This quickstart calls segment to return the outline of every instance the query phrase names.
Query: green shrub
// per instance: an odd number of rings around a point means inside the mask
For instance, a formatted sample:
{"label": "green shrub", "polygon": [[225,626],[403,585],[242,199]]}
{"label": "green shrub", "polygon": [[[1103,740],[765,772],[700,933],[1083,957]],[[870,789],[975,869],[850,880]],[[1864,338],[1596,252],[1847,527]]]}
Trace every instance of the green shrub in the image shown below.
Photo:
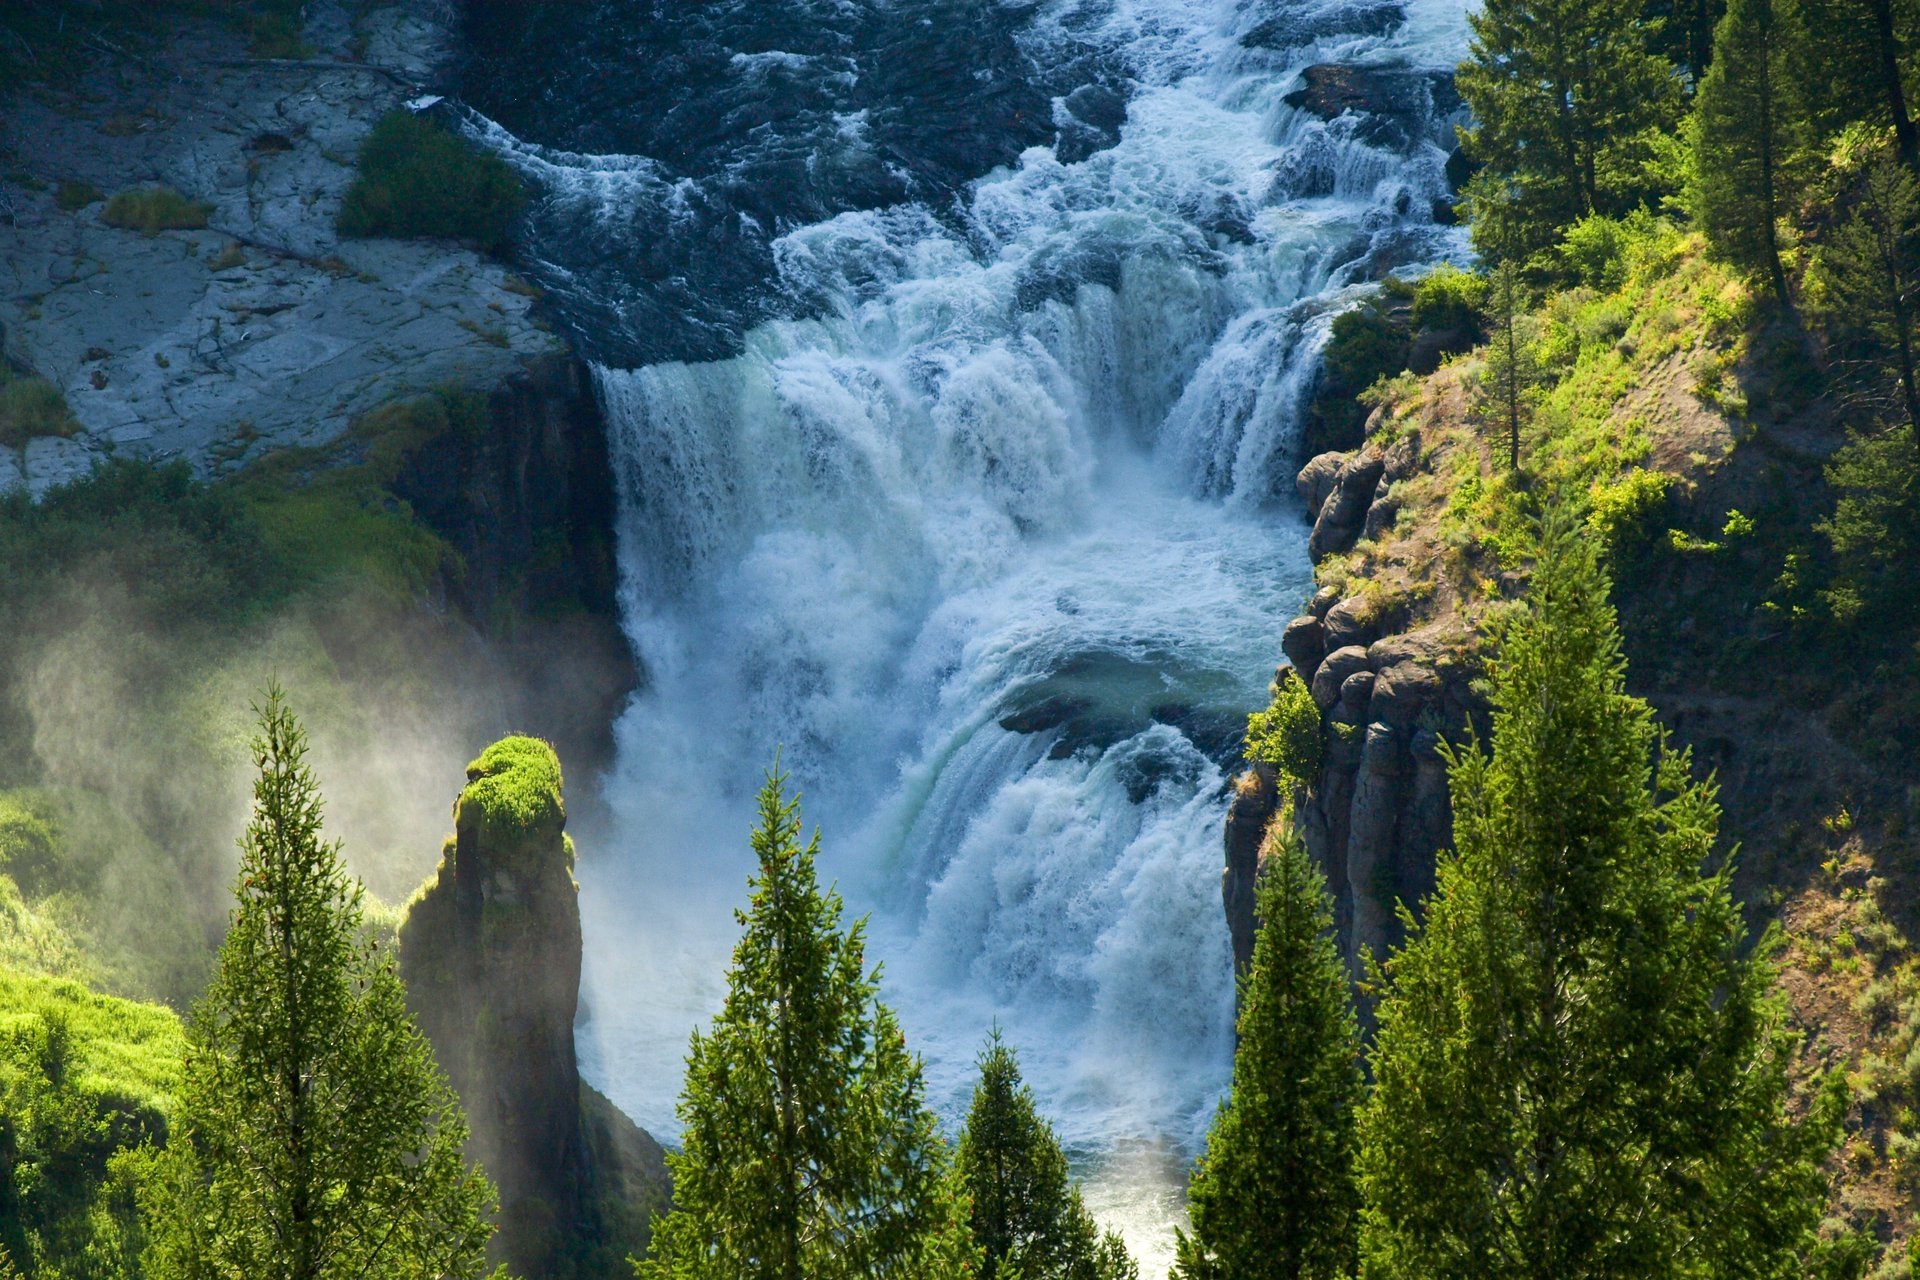
{"label": "green shrub", "polygon": [[142,1167],[136,1152],[146,1144],[163,1142],[181,1064],[182,1040],[179,1019],[168,1009],[100,996],[77,984],[0,967],[0,1133],[5,1164],[0,1164],[0,1256],[11,1256],[32,1276],[127,1280],[137,1276],[141,1241],[134,1191]]}
{"label": "green shrub", "polygon": [[1666,472],[1636,467],[1614,481],[1591,486],[1587,526],[1600,539],[1608,555],[1616,562],[1631,558],[1651,540],[1660,521],[1656,517],[1665,509],[1674,478]]}
{"label": "green shrub", "polygon": [[1418,330],[1476,332],[1487,291],[1487,280],[1482,276],[1444,262],[1421,279],[1416,286],[1412,306],[1413,323]]}
{"label": "green shrub", "polygon": [[1273,765],[1281,776],[1295,783],[1308,783],[1319,776],[1323,751],[1320,711],[1306,683],[1290,668],[1275,684],[1269,708],[1249,715],[1245,752],[1246,759]]}
{"label": "green shrub", "polygon": [[67,180],[59,183],[55,193],[55,202],[57,207],[64,212],[75,212],[104,198],[103,194],[89,182]]}
{"label": "green shrub", "polygon": [[1825,594],[1831,611],[1840,621],[1870,625],[1911,621],[1920,610],[1913,591],[1913,566],[1920,553],[1920,477],[1911,435],[1904,429],[1869,434],[1857,433],[1832,457],[1826,477],[1836,500],[1832,514],[1817,525],[1834,552],[1834,581]]}
{"label": "green shrub", "polygon": [[212,206],[190,200],[174,189],[163,185],[121,191],[111,198],[102,213],[102,220],[111,226],[152,234],[161,230],[200,229],[207,225]]}
{"label": "green shrub", "polygon": [[376,125],[360,151],[357,177],[343,204],[337,224],[342,235],[471,239],[490,251],[506,246],[513,223],[525,202],[525,192],[515,173],[498,157],[476,151],[465,140],[423,117],[401,109],[388,113]]}
{"label": "green shrub", "polygon": [[67,437],[78,430],[79,424],[73,417],[60,390],[50,382],[36,377],[10,378],[0,369],[0,446],[19,447],[34,437]]}

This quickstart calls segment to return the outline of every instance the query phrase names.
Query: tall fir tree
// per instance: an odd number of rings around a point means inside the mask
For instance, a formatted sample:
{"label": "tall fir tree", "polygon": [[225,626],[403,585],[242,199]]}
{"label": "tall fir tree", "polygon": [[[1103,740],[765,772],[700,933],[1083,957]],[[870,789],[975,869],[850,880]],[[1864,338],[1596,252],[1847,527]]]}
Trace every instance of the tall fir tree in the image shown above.
{"label": "tall fir tree", "polygon": [[143,1194],[150,1235],[146,1274],[156,1280],[340,1280],[371,1275],[406,1280],[455,1280],[483,1275],[495,1196],[486,1178],[465,1162],[466,1122],[424,1039],[408,1015],[392,954],[363,938],[363,888],[346,874],[337,844],[321,840],[322,799],[306,758],[305,734],[276,686],[259,712],[252,816],[242,838],[236,909],[208,991],[188,1022],[183,1081],[171,1134]]}
{"label": "tall fir tree", "polygon": [[775,770],[760,793],[752,845],[759,867],[728,977],[728,993],[709,1033],[694,1032],[678,1114],[684,1125],[683,1149],[668,1157],[674,1180],[674,1208],[654,1225],[650,1255],[637,1266],[643,1280],[941,1280],[972,1274],[974,1257],[963,1206],[952,1190],[947,1146],[924,1098],[922,1071],[890,1010],[877,999],[878,973],[864,967],[864,921],[843,928],[841,898],[816,883],[817,832],[803,845],[798,801],[784,796],[785,776]]}
{"label": "tall fir tree", "polygon": [[1898,159],[1910,167],[1920,165],[1920,140],[1907,98],[1908,52],[1920,21],[1915,0],[1804,0],[1807,68],[1803,83],[1824,134],[1834,133],[1854,122],[1892,130]]}
{"label": "tall fir tree", "polygon": [[1487,353],[1481,381],[1480,396],[1483,411],[1495,419],[1505,440],[1509,471],[1519,470],[1522,432],[1532,413],[1536,392],[1544,376],[1537,351],[1537,326],[1531,314],[1532,299],[1517,265],[1511,261],[1496,263],[1491,272],[1486,297],[1484,320],[1488,334]]}
{"label": "tall fir tree", "polygon": [[1845,1096],[1831,1079],[1802,1120],[1791,1117],[1788,1082],[1797,1039],[1785,1029],[1765,945],[1749,956],[1727,866],[1706,872],[1720,816],[1712,785],[1691,778],[1688,755],[1668,750],[1646,704],[1624,692],[1624,661],[1605,577],[1581,522],[1558,510],[1544,523],[1527,609],[1506,631],[1493,670],[1493,749],[1450,752],[1455,851],[1443,855],[1424,920],[1386,965],[1372,1058],[1375,1086],[1361,1112],[1362,1249],[1368,1276],[1463,1280],[1797,1276],[1828,1195],[1822,1164],[1836,1142]]}
{"label": "tall fir tree", "polygon": [[1767,280],[1780,307],[1791,308],[1777,224],[1793,207],[1808,149],[1810,122],[1801,89],[1805,69],[1795,64],[1807,41],[1796,0],[1732,0],[1714,35],[1718,56],[1700,83],[1689,128],[1688,204],[1713,247],[1730,262]]}
{"label": "tall fir tree", "polygon": [[1490,260],[1525,262],[1555,245],[1564,228],[1590,213],[1617,216],[1662,194],[1661,139],[1681,115],[1680,79],[1669,61],[1647,49],[1638,0],[1488,0],[1468,18],[1472,33],[1468,60],[1460,65],[1455,82],[1475,121],[1461,136],[1468,151],[1483,166],[1469,182],[1464,195],[1476,247]]}
{"label": "tall fir tree", "polygon": [[1855,184],[1853,210],[1820,248],[1813,265],[1813,308],[1832,340],[1831,349],[1854,390],[1855,400],[1880,420],[1907,425],[1913,447],[1920,452],[1920,182],[1906,166],[1885,159],[1869,165]]}
{"label": "tall fir tree", "polygon": [[969,1204],[972,1238],[981,1251],[980,1277],[993,1280],[1137,1280],[1138,1269],[1117,1236],[1100,1231],[1069,1174],[1067,1160],[1050,1126],[1040,1115],[1031,1090],[1023,1084],[1016,1057],[995,1030],[979,1058],[980,1077],[956,1151],[955,1173]]}
{"label": "tall fir tree", "polygon": [[1362,1089],[1358,1042],[1347,973],[1335,942],[1332,906],[1322,877],[1283,817],[1271,828],[1255,899],[1260,924],[1251,964],[1243,983],[1231,1091],[1213,1123],[1188,1189],[1192,1232],[1178,1235],[1174,1280],[1328,1280],[1353,1274],[1359,1213],[1355,1174],[1355,1116]]}

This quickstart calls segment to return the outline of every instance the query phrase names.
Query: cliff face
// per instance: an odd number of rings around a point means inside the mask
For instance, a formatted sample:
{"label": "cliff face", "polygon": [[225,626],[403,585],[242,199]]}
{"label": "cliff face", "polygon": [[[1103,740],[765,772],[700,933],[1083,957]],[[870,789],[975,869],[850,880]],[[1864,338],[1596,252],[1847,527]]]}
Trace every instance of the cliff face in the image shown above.
{"label": "cliff face", "polygon": [[[1818,1067],[1843,1072],[1858,1088],[1832,1213],[1892,1241],[1911,1232],[1920,1081],[1911,1071],[1920,1025],[1916,868],[1920,868],[1920,781],[1900,735],[1911,731],[1910,675],[1885,642],[1819,613],[1814,596],[1834,494],[1822,472],[1845,433],[1827,401],[1809,392],[1797,335],[1769,332],[1744,309],[1745,288],[1678,231],[1615,286],[1567,289],[1537,317],[1553,359],[1513,476],[1474,403],[1480,363],[1474,355],[1387,384],[1357,450],[1313,457],[1298,474],[1319,591],[1278,641],[1322,712],[1323,768],[1290,798],[1299,828],[1336,894],[1341,945],[1354,963],[1397,942],[1396,900],[1418,910],[1452,826],[1442,744],[1488,739],[1488,710],[1479,684],[1501,616],[1524,594],[1528,564],[1520,514],[1549,492],[1584,498],[1588,534],[1606,546],[1628,659],[1628,689],[1651,703],[1673,746],[1690,750],[1694,775],[1714,777],[1724,814],[1716,857],[1729,857],[1755,933],[1778,924],[1780,989]],[[1252,950],[1252,890],[1266,825],[1283,800],[1259,771],[1242,776],[1226,822],[1223,903],[1240,965]]]}
{"label": "cliff face", "polygon": [[646,1217],[665,1199],[666,1175],[659,1147],[579,1078],[573,1036],[581,967],[581,931],[557,757],[545,742],[516,736],[495,744],[470,766],[438,873],[411,903],[400,931],[400,959],[411,1005],[466,1108],[473,1131],[471,1152],[500,1187],[502,1211],[495,1252],[518,1276],[562,1277],[620,1274],[620,1258],[644,1248]]}
{"label": "cliff face", "polygon": [[[1411,619],[1405,606],[1358,582],[1324,585],[1281,637],[1290,667],[1307,683],[1323,716],[1324,752],[1320,776],[1292,796],[1294,817],[1309,852],[1323,869],[1335,898],[1337,927],[1356,979],[1363,975],[1364,955],[1398,940],[1395,901],[1417,902],[1431,888],[1434,857],[1449,837],[1451,819],[1441,741],[1485,713],[1470,684],[1477,669],[1470,651],[1461,646],[1457,619]],[[1398,511],[1393,488],[1413,475],[1423,454],[1422,434],[1416,427],[1386,449],[1373,442],[1349,454],[1322,453],[1302,468],[1296,485],[1314,523],[1308,549],[1316,565],[1394,527]],[[1263,828],[1279,805],[1271,779],[1262,770],[1260,786],[1243,786],[1228,819],[1224,895],[1238,962],[1250,956],[1255,923],[1252,906]]]}

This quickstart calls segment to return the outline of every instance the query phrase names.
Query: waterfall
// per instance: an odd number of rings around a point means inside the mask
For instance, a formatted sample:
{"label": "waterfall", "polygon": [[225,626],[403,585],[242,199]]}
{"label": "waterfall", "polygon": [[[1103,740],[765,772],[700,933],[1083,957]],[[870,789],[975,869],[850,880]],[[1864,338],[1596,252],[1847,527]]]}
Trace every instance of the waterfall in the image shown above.
{"label": "waterfall", "polygon": [[[597,366],[620,497],[623,609],[647,682],[617,727],[619,764],[607,787],[617,831],[580,864],[588,947],[582,1067],[644,1125],[669,1138],[687,1033],[716,1009],[746,884],[752,794],[777,747],[824,835],[822,870],[871,921],[870,949],[946,1117],[963,1113],[981,1039],[999,1023],[1083,1172],[1096,1214],[1126,1235],[1149,1275],[1165,1270],[1186,1172],[1229,1075],[1232,990],[1218,875],[1227,778],[1245,711],[1262,704],[1282,629],[1312,581],[1293,484],[1300,418],[1333,317],[1378,275],[1465,252],[1458,231],[1434,225],[1450,126],[1428,69],[1451,67],[1464,50],[1463,0],[1270,4],[1252,0],[852,0],[837,6],[786,0],[736,11],[761,44],[712,58],[716,103],[751,102],[771,124],[679,143],[670,157],[592,150],[603,132],[571,119],[545,144],[483,100],[466,127],[522,169],[540,193],[527,259]],[[1360,65],[1399,95],[1377,110],[1327,118],[1287,103],[1310,64]],[[888,68],[912,91],[908,52],[968,102],[892,103],[862,86]],[[794,155],[790,189],[742,194]],[[793,18],[787,47],[767,48],[767,14]],[[988,82],[1041,92],[1045,116]]]}

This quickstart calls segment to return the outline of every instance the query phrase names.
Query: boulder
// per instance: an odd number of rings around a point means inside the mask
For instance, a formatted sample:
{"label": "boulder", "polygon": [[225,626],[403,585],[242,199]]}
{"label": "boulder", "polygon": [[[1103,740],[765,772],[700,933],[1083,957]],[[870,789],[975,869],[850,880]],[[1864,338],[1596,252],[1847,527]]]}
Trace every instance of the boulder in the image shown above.
{"label": "boulder", "polygon": [[1311,690],[1316,703],[1324,710],[1332,708],[1339,700],[1341,691],[1348,677],[1358,672],[1369,669],[1366,650],[1359,646],[1347,646],[1331,652],[1320,665],[1312,679]]}
{"label": "boulder", "polygon": [[1392,65],[1318,64],[1303,69],[1301,87],[1285,96],[1285,103],[1329,122],[1347,114],[1362,117],[1354,135],[1370,145],[1398,150],[1408,149],[1416,140],[1439,137],[1441,124],[1459,105],[1450,73]]}
{"label": "boulder", "polygon": [[1326,654],[1328,646],[1320,620],[1310,613],[1296,618],[1288,624],[1282,635],[1281,646],[1291,666],[1302,678],[1310,681],[1314,672]]}
{"label": "boulder", "polygon": [[1341,684],[1338,703],[1342,716],[1358,722],[1364,721],[1368,715],[1369,705],[1376,678],[1372,671],[1359,671],[1347,677]]}
{"label": "boulder", "polygon": [[1376,631],[1371,619],[1371,606],[1358,596],[1341,600],[1326,614],[1322,623],[1325,642],[1329,650],[1352,646],[1367,646],[1375,637]]}
{"label": "boulder", "polygon": [[1371,692],[1370,714],[1374,719],[1402,729],[1410,728],[1416,724],[1422,712],[1437,701],[1441,686],[1438,679],[1429,668],[1414,662],[1403,662],[1380,669]]}
{"label": "boulder", "polygon": [[1350,548],[1360,535],[1375,492],[1385,469],[1385,458],[1376,450],[1370,449],[1350,457],[1340,469],[1330,496],[1320,508],[1308,544],[1309,556],[1316,564],[1330,554]]}
{"label": "boulder", "polygon": [[1319,454],[1313,458],[1301,469],[1296,478],[1296,489],[1306,506],[1309,517],[1317,517],[1327,498],[1332,492],[1340,472],[1347,460],[1347,454],[1333,451]]}

